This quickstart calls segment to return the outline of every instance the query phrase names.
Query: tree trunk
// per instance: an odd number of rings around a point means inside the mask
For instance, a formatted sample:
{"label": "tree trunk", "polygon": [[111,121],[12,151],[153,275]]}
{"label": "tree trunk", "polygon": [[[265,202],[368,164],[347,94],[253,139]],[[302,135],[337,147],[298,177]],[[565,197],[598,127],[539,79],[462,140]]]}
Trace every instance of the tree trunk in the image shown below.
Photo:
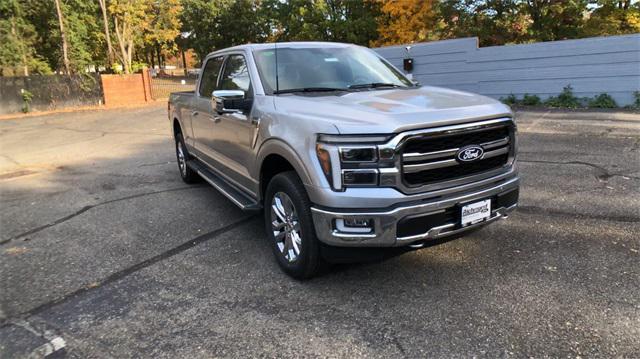
{"label": "tree trunk", "polygon": [[185,77],[188,76],[187,66],[185,52],[183,47],[180,47],[180,48],[182,59],[183,64],[184,72]]}
{"label": "tree trunk", "polygon": [[122,64],[123,68],[125,74],[129,74],[131,71],[131,65],[128,54],[126,46],[127,46],[126,39],[127,24],[125,21],[122,25],[122,29],[121,29],[117,18],[115,18],[114,21],[116,37],[117,37],[120,50],[119,58]]}
{"label": "tree trunk", "polygon": [[58,17],[59,25],[61,36],[63,55],[63,61],[66,73],[69,75],[71,74],[70,70],[70,66],[68,56],[68,43],[67,45],[66,35],[64,27],[64,21],[62,12],[60,4],[60,0],[55,0],[56,9]]}
{"label": "tree trunk", "polygon": [[107,65],[110,70],[113,63],[113,49],[111,41],[110,34],[108,18],[107,11],[106,0],[98,0],[99,2],[103,17],[104,31],[107,44],[107,60],[108,64]]}

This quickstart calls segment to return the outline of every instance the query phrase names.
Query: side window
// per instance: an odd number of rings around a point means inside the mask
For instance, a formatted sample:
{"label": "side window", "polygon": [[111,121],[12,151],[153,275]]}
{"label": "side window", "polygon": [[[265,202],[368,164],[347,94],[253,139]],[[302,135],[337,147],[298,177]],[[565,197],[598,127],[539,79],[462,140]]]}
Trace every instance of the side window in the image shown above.
{"label": "side window", "polygon": [[223,61],[223,57],[217,57],[209,60],[206,64],[203,71],[200,84],[199,91],[200,96],[206,97],[210,97],[212,93],[216,87],[217,81]]}
{"label": "side window", "polygon": [[246,92],[248,97],[251,97],[251,84],[246,62],[244,56],[240,55],[232,55],[228,57],[223,73],[220,88],[222,90],[242,90]]}

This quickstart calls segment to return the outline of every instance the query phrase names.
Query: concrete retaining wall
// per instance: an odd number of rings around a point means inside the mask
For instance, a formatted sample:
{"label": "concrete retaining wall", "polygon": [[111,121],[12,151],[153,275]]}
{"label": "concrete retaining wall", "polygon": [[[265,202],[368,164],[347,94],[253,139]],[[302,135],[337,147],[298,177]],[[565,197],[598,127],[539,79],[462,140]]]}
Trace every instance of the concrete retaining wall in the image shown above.
{"label": "concrete retaining wall", "polygon": [[[466,38],[426,43],[412,44],[411,55],[414,59],[413,77],[422,84],[453,88],[483,94],[496,98],[505,97],[512,93],[520,97],[526,93],[539,95],[542,99],[558,94],[566,85],[571,85],[577,97],[589,97],[605,92],[613,96],[620,106],[633,103],[633,91],[640,91],[640,34],[602,37],[518,45],[499,46],[478,48],[478,38]],[[374,49],[402,70],[402,59],[407,55],[404,45]]]}
{"label": "concrete retaining wall", "polygon": [[79,106],[97,105],[102,103],[102,92],[100,80],[97,75],[85,76],[48,75],[44,76],[35,75],[27,77],[0,77],[0,114],[18,113],[22,111],[23,103],[21,91],[23,89],[32,93],[31,110],[44,111]]}

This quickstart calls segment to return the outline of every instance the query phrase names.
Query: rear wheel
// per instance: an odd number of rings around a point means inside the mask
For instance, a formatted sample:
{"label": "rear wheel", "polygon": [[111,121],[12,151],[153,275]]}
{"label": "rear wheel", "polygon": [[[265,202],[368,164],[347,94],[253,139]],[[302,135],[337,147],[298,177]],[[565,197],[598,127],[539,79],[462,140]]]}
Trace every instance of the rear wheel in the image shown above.
{"label": "rear wheel", "polygon": [[305,279],[310,278],[317,274],[321,266],[319,242],[315,234],[310,210],[311,205],[303,185],[295,172],[287,171],[273,177],[267,186],[264,211],[267,236],[277,261],[282,270],[292,277],[299,279]]}
{"label": "rear wheel", "polygon": [[187,165],[187,161],[191,159],[190,155],[187,151],[182,134],[178,133],[175,137],[176,151],[177,162],[180,174],[182,179],[185,183],[190,184],[198,182],[200,179],[199,175],[192,169]]}

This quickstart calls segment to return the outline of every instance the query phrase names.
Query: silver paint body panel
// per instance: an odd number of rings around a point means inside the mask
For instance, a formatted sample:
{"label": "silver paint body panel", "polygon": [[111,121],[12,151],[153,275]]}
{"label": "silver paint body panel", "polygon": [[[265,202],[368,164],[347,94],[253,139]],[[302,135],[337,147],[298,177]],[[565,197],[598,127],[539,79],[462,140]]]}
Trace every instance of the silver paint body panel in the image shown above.
{"label": "silver paint body panel", "polygon": [[[398,137],[403,134],[424,131],[445,126],[467,125],[494,119],[509,119],[513,116],[509,107],[491,98],[454,90],[428,86],[406,89],[380,89],[336,94],[308,95],[286,94],[266,96],[251,52],[273,46],[271,43],[240,46],[215,52],[208,55],[203,64],[210,58],[232,54],[245,55],[252,85],[254,102],[250,113],[218,115],[212,108],[211,99],[196,92],[171,94],[169,120],[180,124],[188,150],[226,179],[260,202],[262,198],[260,176],[264,159],[273,154],[283,157],[292,165],[305,185],[310,199],[317,207],[313,218],[319,218],[320,208],[337,209],[329,213],[367,208],[374,212],[418,201],[426,203],[440,203],[448,198],[456,198],[474,193],[492,183],[509,182],[511,187],[518,185],[517,164],[514,157],[509,167],[482,176],[470,183],[456,183],[444,188],[427,188],[416,193],[404,193],[400,189],[390,187],[350,188],[335,192],[322,172],[316,153],[316,144],[319,134],[338,135],[384,134]],[[277,47],[314,46],[356,46],[331,43],[279,43]],[[319,237],[326,241],[324,234],[330,229],[317,228],[324,222],[318,219],[315,224]]]}

